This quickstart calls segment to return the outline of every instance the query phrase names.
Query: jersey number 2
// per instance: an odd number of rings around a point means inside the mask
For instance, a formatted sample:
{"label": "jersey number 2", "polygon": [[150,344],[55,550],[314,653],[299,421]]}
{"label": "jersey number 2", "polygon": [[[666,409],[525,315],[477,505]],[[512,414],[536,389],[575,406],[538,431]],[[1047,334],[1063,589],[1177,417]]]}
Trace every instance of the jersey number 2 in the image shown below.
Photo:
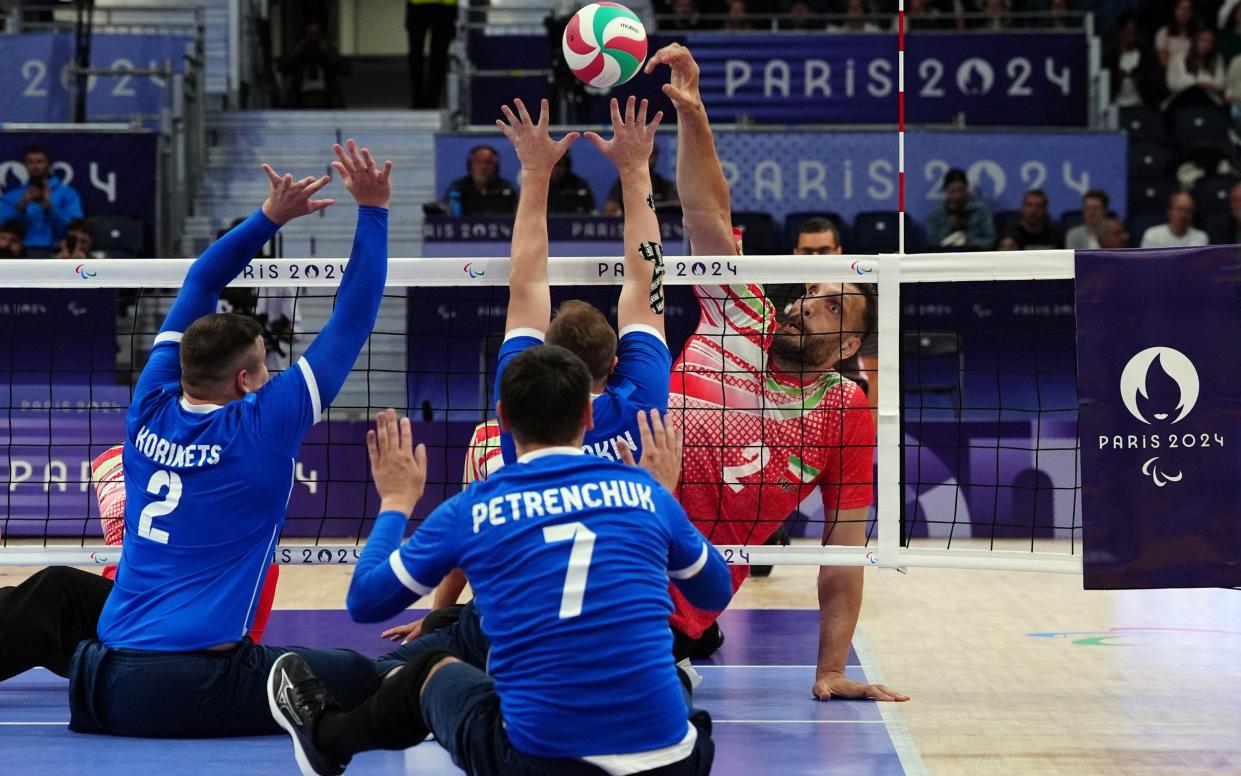
{"label": "jersey number 2", "polygon": [[169,540],[169,532],[153,527],[153,520],[168,514],[175,510],[179,503],[182,493],[182,483],[179,475],[174,472],[158,469],[149,480],[146,489],[149,494],[159,497],[166,487],[167,492],[162,499],[153,501],[144,508],[140,515],[138,526],[138,535],[159,543],[167,544]]}
{"label": "jersey number 2", "polygon": [[564,588],[562,594],[559,618],[566,619],[575,617],[581,614],[589,567],[591,562],[596,535],[580,522],[546,526],[543,530],[545,543],[558,543],[572,540],[573,544],[570,553]]}

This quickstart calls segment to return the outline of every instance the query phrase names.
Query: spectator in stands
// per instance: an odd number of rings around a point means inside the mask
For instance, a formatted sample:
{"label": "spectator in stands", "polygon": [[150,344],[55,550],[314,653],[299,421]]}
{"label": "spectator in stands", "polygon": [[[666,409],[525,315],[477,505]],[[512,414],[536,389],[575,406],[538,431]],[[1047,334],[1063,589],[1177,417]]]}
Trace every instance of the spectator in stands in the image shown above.
{"label": "spectator in stands", "polygon": [[26,252],[24,246],[25,225],[21,220],[11,219],[0,225],[0,259],[26,258]]}
{"label": "spectator in stands", "polygon": [[1046,27],[1052,29],[1068,29],[1071,25],[1071,20],[1069,17],[1070,8],[1067,0],[1050,0],[1047,7],[1048,16],[1046,22]]}
{"label": "spectator in stands", "polygon": [[1233,58],[1228,66],[1225,80],[1224,99],[1230,110],[1234,125],[1241,128],[1241,55]]}
{"label": "spectator in stands", "polygon": [[1031,189],[1024,194],[1021,204],[1019,219],[1013,230],[1026,250],[1063,248],[1063,239],[1054,226],[1048,212],[1048,197],[1042,189]]}
{"label": "spectator in stands", "polygon": [[977,21],[969,26],[977,29],[998,30],[1007,29],[1010,25],[1010,19],[1008,15],[1013,11],[1008,0],[984,0],[981,4],[981,10],[987,17]]}
{"label": "spectator in stands", "polygon": [[418,109],[436,109],[440,107],[444,86],[447,82],[449,50],[456,31],[457,15],[457,0],[407,0],[405,23],[408,37],[411,90],[411,107]]}
{"label": "spectator in stands", "polygon": [[346,107],[339,77],[348,73],[349,67],[336,48],[325,39],[321,22],[312,20],[305,25],[303,37],[290,52],[283,57],[278,68],[287,79],[287,103],[289,107],[300,109],[337,109]]}
{"label": "spectator in stands", "polygon": [[[658,146],[654,146],[649,160],[650,176],[653,190],[652,195],[654,203],[657,208],[664,205],[679,205],[679,195],[674,182],[665,178],[656,171],[659,152]],[[618,177],[609,191],[602,210],[603,215],[610,216],[623,215],[623,201],[621,183]]]}
{"label": "spectator in stands", "polygon": [[23,220],[25,227],[24,246],[36,255],[50,255],[63,235],[70,220],[84,216],[79,195],[73,188],[63,183],[60,178],[50,174],[51,158],[49,151],[42,146],[32,145],[24,151],[24,162],[28,177],[26,185],[6,192],[0,202],[0,222],[16,219]]}
{"label": "spectator in stands", "polygon": [[1113,213],[1109,213],[1104,222],[1104,228],[1098,237],[1098,247],[1102,249],[1113,250],[1128,248],[1129,238],[1124,222]]}
{"label": "spectator in stands", "polygon": [[813,23],[810,18],[813,12],[809,3],[804,0],[794,0],[788,7],[785,13],[785,18],[781,20],[780,29],[787,30],[798,30],[807,31],[813,29]]}
{"label": "spectator in stands", "polygon": [[671,11],[671,17],[662,22],[660,26],[663,31],[687,31],[704,29],[705,25],[701,18],[698,3],[694,0],[673,0]]}
{"label": "spectator in stands", "polygon": [[1148,228],[1142,237],[1140,247],[1145,248],[1194,247],[1209,245],[1208,237],[1206,233],[1193,227],[1192,223],[1195,212],[1195,204],[1191,194],[1180,192],[1173,195],[1170,199],[1167,213],[1168,223]]}
{"label": "spectator in stands", "polygon": [[906,24],[910,30],[916,29],[921,30],[953,28],[955,26],[953,21],[945,15],[943,11],[934,0],[909,0],[906,4]]}
{"label": "spectator in stands", "polygon": [[1157,31],[1155,38],[1155,51],[1160,62],[1166,69],[1174,57],[1189,54],[1193,40],[1199,28],[1199,24],[1194,14],[1192,0],[1177,0],[1173,8],[1172,14],[1167,23]]}
{"label": "spectator in stands", "polygon": [[[839,232],[831,220],[823,217],[811,217],[802,222],[799,227],[792,253],[796,255],[840,255],[843,250]],[[767,296],[772,303],[778,319],[783,321],[793,303],[805,293],[806,283],[775,283],[763,285]]]}
{"label": "spectator in stands", "polygon": [[1131,13],[1124,13],[1119,19],[1115,39],[1103,54],[1103,65],[1110,73],[1111,102],[1118,107],[1159,104],[1167,95],[1166,79],[1163,68],[1154,52],[1143,39],[1135,16]]}
{"label": "spectator in stands", "polygon": [[1220,104],[1225,87],[1225,71],[1223,59],[1215,48],[1215,32],[1209,28],[1202,28],[1196,34],[1193,47],[1184,55],[1174,55],[1167,69],[1167,83],[1169,91],[1174,99],[1180,100],[1188,97],[1191,90],[1201,90],[1201,96],[1216,104]]}
{"label": "spectator in stands", "polygon": [[1108,195],[1102,190],[1092,189],[1083,196],[1082,205],[1083,223],[1071,228],[1067,233],[1065,239],[1065,247],[1074,250],[1099,248],[1099,236],[1105,230],[1109,201]]}
{"label": "spectator in stands", "polygon": [[841,25],[829,25],[828,29],[837,31],[852,32],[879,32],[880,28],[866,17],[872,12],[862,0],[848,0],[846,7],[847,17]]}
{"label": "spectator in stands", "polygon": [[1241,0],[1228,0],[1220,6],[1219,23],[1218,49],[1226,62],[1231,63],[1241,52]]}
{"label": "spectator in stands", "polygon": [[60,259],[103,259],[108,257],[105,252],[94,248],[96,237],[94,229],[89,222],[83,219],[75,219],[68,224],[65,238],[61,240],[57,251],[54,257]]}
{"label": "spectator in stands", "polygon": [[1241,183],[1237,183],[1230,191],[1230,212],[1216,217],[1208,225],[1208,233],[1211,244],[1241,244]]}
{"label": "spectator in stands", "polygon": [[1024,246],[1021,242],[1019,237],[1014,231],[1010,230],[1002,234],[997,242],[996,247],[996,251],[1019,251],[1024,250]]}
{"label": "spectator in stands", "polygon": [[746,0],[728,0],[726,7],[726,18],[723,26],[723,30],[734,32],[745,32],[753,30],[755,26],[754,22],[748,18],[750,12]]}
{"label": "spectator in stands", "polygon": [[547,207],[550,214],[589,214],[595,211],[595,199],[589,182],[572,172],[571,154],[565,153],[556,163],[551,172]]}
{"label": "spectator in stands", "polygon": [[446,191],[445,198],[453,215],[511,214],[516,211],[517,193],[512,183],[500,177],[500,157],[495,148],[489,145],[478,145],[471,149],[467,158],[467,175],[452,182]]}
{"label": "spectator in stands", "polygon": [[932,209],[928,216],[926,227],[928,245],[933,248],[962,248],[970,250],[990,250],[995,243],[995,232],[992,216],[985,206],[970,193],[967,175],[962,169],[954,168],[946,172],[943,185],[945,198],[943,204]]}

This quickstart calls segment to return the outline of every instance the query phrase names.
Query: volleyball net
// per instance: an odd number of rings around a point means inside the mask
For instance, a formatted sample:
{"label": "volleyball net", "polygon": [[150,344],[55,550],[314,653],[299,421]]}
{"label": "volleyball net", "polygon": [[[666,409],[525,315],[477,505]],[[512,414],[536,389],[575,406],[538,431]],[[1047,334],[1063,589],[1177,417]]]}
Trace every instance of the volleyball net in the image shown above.
{"label": "volleyball net", "polygon": [[[840,365],[841,373],[862,387],[878,429],[876,445],[866,444],[867,474],[846,473],[841,458],[858,458],[854,437],[802,428],[794,445],[771,438],[779,419],[799,423],[816,407],[839,421],[841,388],[771,408],[732,396],[740,375],[719,374],[723,407],[716,433],[698,440],[689,434],[683,482],[718,495],[716,514],[690,511],[711,537],[733,563],[962,567],[1080,572],[1081,490],[1077,425],[1072,251],[859,256],[667,257],[665,278],[667,339],[674,361],[702,321],[708,284],[750,310],[762,309],[765,297],[793,299],[806,283],[867,285],[878,291],[878,325],[873,354]],[[120,548],[104,544],[91,462],[125,440],[125,413],[136,377],[190,260],[89,260],[0,263],[0,305],[17,325],[0,337],[0,564],[115,563]],[[355,561],[379,504],[366,467],[365,429],[376,411],[393,405],[412,417],[416,440],[428,445],[428,484],[414,523],[493,465],[494,370],[507,307],[507,258],[483,259],[393,259],[380,320],[340,397],[307,437],[297,461],[286,526],[275,562],[321,564]],[[256,315],[265,327],[271,370],[290,367],[329,315],[345,261],[257,259],[226,292],[220,308]],[[581,298],[597,306],[613,323],[624,263],[615,257],[551,258],[553,305]],[[846,488],[872,491],[863,546],[820,545],[840,518],[832,501]],[[722,372],[735,370],[743,333],[721,332]],[[740,508],[733,494],[758,481],[755,509]],[[796,495],[787,514],[771,507]]]}

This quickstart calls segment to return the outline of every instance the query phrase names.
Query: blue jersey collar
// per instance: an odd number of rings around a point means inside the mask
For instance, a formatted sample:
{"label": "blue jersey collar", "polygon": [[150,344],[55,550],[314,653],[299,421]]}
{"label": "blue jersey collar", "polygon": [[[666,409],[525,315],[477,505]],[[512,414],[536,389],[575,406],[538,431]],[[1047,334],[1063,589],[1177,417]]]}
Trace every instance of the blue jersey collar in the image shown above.
{"label": "blue jersey collar", "polygon": [[555,455],[584,455],[584,451],[580,447],[566,446],[555,446],[540,449],[528,452],[518,457],[517,463],[526,463],[546,456]]}

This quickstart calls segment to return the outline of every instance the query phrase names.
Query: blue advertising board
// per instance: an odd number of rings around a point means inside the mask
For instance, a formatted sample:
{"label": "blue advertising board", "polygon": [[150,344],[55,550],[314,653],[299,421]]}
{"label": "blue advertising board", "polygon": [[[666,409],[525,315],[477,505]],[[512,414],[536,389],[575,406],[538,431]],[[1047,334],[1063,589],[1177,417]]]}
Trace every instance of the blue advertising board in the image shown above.
{"label": "blue advertising board", "polygon": [[[725,34],[707,32],[651,36],[650,51],[675,40],[689,46],[701,68],[700,92],[713,121],[722,123],[751,122],[762,124],[896,124],[898,119],[897,35],[891,33]],[[997,33],[961,34],[920,31],[906,38],[905,80],[907,121],[911,123],[949,123],[961,118],[969,125],[1085,127],[1088,123],[1088,39],[1084,33]],[[545,36],[489,36],[471,47],[472,62],[498,74],[473,80],[471,115],[474,124],[489,124],[499,116],[499,105],[518,96],[530,103],[550,94],[545,76],[515,77],[504,71],[544,66],[551,62],[551,50]],[[587,93],[586,113],[592,123],[607,122],[609,96],[650,98],[656,109],[672,110],[659,86],[668,80],[663,68],[652,76],[640,74],[627,84],[601,94]]]}
{"label": "blue advertising board", "polygon": [[77,191],[81,199],[84,213],[88,217],[105,213],[137,215],[153,228],[156,218],[156,186],[158,170],[157,137],[151,132],[136,130],[104,133],[84,131],[42,132],[0,132],[0,192],[25,184],[27,176],[23,161],[24,150],[32,145],[44,146],[52,156],[52,173]]}
{"label": "blue advertising board", "polygon": [[[1026,133],[976,131],[917,131],[906,135],[906,211],[919,224],[942,199],[942,176],[951,166],[966,169],[976,192],[993,212],[1018,209],[1024,191],[1040,187],[1048,193],[1052,215],[1081,208],[1081,196],[1089,189],[1100,188],[1110,193],[1112,209],[1125,215],[1127,145],[1121,133],[1074,132]],[[779,220],[794,212],[815,211],[834,212],[851,221],[860,211],[896,211],[898,204],[897,147],[894,132],[760,131],[717,131],[716,143],[730,188],[734,211],[765,211]],[[510,143],[498,135],[438,135],[436,141],[437,191],[441,195],[447,184],[462,174],[468,149],[486,141],[500,153],[502,174],[517,181],[519,164]],[[574,171],[590,182],[599,206],[616,176],[615,168],[589,143],[577,143],[571,150]],[[662,149],[656,170],[668,177],[674,177],[676,155],[675,136],[660,134],[656,142]]]}
{"label": "blue advertising board", "polygon": [[[6,64],[0,71],[0,104],[4,105],[3,118],[5,122],[54,123],[70,121],[73,89],[70,66],[74,58],[74,36],[70,33],[31,33],[18,35],[0,35],[0,60]],[[100,69],[135,70],[163,68],[168,63],[176,73],[184,70],[184,56],[192,52],[192,40],[189,36],[144,34],[94,34],[91,40],[91,67]],[[166,106],[168,83],[159,76],[95,76],[88,80],[87,115],[93,120],[126,120],[135,115],[156,115]]]}

